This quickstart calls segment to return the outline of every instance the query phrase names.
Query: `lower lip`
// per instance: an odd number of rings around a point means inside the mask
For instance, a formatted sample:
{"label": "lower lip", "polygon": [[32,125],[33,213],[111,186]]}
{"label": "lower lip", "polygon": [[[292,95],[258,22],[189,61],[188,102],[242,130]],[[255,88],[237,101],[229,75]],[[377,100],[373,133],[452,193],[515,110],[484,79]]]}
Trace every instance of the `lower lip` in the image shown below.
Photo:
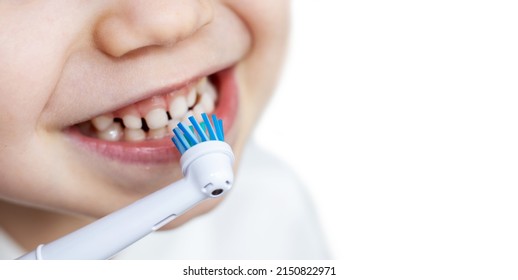
{"label": "lower lip", "polygon": [[[155,164],[168,163],[178,161],[181,156],[171,141],[170,137],[166,137],[158,140],[150,140],[138,142],[112,142],[86,136],[82,134],[76,126],[68,128],[66,132],[75,143],[88,150],[99,154],[107,158],[127,163]],[[233,69],[233,67],[219,72],[214,75],[219,94],[217,107],[213,113],[223,120],[224,127],[224,131],[227,132],[232,128],[238,111],[238,90]]]}

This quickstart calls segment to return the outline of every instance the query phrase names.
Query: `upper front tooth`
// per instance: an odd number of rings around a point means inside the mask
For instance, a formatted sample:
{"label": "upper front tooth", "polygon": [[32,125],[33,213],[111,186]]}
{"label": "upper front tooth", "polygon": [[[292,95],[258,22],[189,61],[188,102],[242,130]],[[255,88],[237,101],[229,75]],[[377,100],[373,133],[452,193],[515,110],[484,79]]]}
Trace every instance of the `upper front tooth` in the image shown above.
{"label": "upper front tooth", "polygon": [[176,96],[171,102],[169,106],[169,112],[171,116],[171,118],[180,118],[184,116],[187,112],[188,109],[187,100],[185,96]]}
{"label": "upper front tooth", "polygon": [[140,116],[136,115],[126,115],[122,117],[122,119],[124,124],[127,128],[136,129],[140,129],[142,126],[142,121]]}
{"label": "upper front tooth", "polygon": [[98,131],[102,131],[107,129],[114,121],[114,117],[113,114],[109,113],[110,114],[106,114],[93,118],[91,121],[94,126]]}
{"label": "upper front tooth", "polygon": [[142,122],[140,114],[135,105],[131,105],[129,106],[124,108],[116,113],[116,115],[121,116],[123,122],[125,126],[125,127],[133,129],[138,129],[142,127]]}
{"label": "upper front tooth", "polygon": [[146,114],[145,119],[147,124],[150,129],[155,129],[167,126],[168,120],[167,114],[165,110],[161,108],[157,108],[150,111]]}

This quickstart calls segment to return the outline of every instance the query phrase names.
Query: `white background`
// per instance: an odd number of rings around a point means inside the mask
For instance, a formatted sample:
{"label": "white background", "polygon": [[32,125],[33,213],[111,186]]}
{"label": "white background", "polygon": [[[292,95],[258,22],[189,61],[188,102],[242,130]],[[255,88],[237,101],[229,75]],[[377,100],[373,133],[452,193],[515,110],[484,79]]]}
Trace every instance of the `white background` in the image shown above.
{"label": "white background", "polygon": [[282,81],[255,134],[258,143],[273,151],[292,166],[308,186],[334,257],[346,261],[348,271],[367,279],[374,275],[414,279],[507,279],[518,276],[518,124],[518,10],[513,1],[370,1],[294,0],[292,43]]}

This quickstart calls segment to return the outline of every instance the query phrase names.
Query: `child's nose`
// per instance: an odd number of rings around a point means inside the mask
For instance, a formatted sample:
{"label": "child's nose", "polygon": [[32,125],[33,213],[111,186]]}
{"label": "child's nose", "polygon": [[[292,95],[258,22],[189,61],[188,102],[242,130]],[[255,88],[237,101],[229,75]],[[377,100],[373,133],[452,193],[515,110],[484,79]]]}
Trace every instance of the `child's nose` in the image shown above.
{"label": "child's nose", "polygon": [[94,35],[95,44],[104,52],[115,57],[120,57],[135,50],[151,46],[167,46],[172,45],[193,35],[199,29],[212,21],[214,10],[213,12],[212,0],[154,0],[150,1],[138,0],[124,0],[118,1],[106,10],[95,26]]}

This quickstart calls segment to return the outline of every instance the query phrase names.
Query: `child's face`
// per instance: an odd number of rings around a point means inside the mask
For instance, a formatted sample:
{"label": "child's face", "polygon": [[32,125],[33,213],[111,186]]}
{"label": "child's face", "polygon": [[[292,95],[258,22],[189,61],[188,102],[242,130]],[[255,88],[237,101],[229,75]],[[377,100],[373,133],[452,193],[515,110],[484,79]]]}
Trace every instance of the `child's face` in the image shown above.
{"label": "child's face", "polygon": [[[13,1],[0,1],[0,199],[34,207],[95,218],[105,215],[180,178],[179,157],[169,138],[170,127],[193,111],[215,112],[224,121],[226,134],[238,157],[245,140],[272,91],[278,72],[287,34],[287,2],[277,0],[245,1],[240,0],[88,1]],[[206,204],[191,212],[190,216],[210,209],[211,205]]]}

